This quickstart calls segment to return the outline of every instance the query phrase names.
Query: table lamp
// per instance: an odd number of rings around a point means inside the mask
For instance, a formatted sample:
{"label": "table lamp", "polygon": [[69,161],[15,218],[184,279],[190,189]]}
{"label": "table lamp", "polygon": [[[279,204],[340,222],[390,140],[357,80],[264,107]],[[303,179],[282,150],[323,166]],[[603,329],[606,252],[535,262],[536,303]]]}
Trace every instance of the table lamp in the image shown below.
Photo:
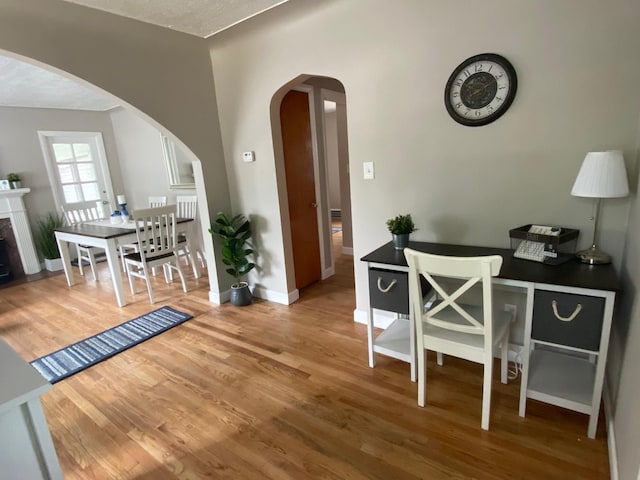
{"label": "table lamp", "polygon": [[622,151],[605,151],[601,152],[588,152],[583,162],[571,191],[571,196],[597,198],[596,206],[592,246],[588,249],[576,253],[577,258],[583,263],[594,264],[607,264],[611,262],[611,257],[597,247],[596,242],[599,220],[600,203],[602,198],[617,198],[627,196],[629,192],[627,176]]}

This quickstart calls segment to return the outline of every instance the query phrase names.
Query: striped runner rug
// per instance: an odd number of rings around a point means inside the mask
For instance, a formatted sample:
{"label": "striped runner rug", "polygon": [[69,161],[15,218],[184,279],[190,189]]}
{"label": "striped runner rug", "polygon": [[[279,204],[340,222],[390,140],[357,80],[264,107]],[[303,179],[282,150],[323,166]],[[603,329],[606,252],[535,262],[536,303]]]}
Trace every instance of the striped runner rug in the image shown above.
{"label": "striped runner rug", "polygon": [[128,321],[56,351],[31,361],[30,364],[52,384],[70,376],[117,354],[190,319],[192,315],[164,306],[156,310]]}

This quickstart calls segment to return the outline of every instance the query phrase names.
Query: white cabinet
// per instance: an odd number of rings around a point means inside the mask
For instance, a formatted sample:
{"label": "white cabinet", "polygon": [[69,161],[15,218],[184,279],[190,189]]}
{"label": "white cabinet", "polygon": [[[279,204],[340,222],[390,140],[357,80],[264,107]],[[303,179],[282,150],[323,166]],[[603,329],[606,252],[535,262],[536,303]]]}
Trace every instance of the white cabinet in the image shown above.
{"label": "white cabinet", "polygon": [[43,479],[63,479],[62,474],[41,404],[39,396],[53,387],[38,372],[25,361],[8,345],[0,338],[0,469],[2,478],[38,480]]}

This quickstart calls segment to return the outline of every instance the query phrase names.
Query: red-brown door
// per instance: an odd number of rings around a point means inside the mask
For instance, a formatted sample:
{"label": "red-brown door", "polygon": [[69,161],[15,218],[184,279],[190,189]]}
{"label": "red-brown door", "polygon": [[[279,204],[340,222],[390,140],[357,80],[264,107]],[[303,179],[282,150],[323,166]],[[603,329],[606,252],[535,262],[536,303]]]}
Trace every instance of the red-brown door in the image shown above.
{"label": "red-brown door", "polygon": [[320,248],[317,217],[317,211],[309,104],[309,99],[306,93],[292,90],[286,94],[281,103],[280,112],[289,213],[290,217],[296,288],[301,289],[321,279]]}

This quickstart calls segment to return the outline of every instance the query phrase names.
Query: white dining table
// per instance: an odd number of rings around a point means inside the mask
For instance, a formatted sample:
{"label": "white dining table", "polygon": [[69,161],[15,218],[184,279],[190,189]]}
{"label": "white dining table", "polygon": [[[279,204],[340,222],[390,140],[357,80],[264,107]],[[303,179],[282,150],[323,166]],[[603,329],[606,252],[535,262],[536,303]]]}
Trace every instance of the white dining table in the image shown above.
{"label": "white dining table", "polygon": [[[122,276],[121,263],[118,258],[119,246],[137,242],[136,224],[131,221],[124,223],[112,224],[109,219],[105,219],[56,228],[55,235],[60,252],[66,278],[68,285],[72,287],[75,283],[69,244],[79,244],[97,247],[104,249],[118,305],[123,308],[127,303],[125,297]],[[176,223],[185,230],[187,241],[187,246],[190,252],[196,251],[192,247],[195,223],[193,219],[187,218],[177,218]],[[194,255],[189,255],[195,278],[200,278],[200,271]]]}

